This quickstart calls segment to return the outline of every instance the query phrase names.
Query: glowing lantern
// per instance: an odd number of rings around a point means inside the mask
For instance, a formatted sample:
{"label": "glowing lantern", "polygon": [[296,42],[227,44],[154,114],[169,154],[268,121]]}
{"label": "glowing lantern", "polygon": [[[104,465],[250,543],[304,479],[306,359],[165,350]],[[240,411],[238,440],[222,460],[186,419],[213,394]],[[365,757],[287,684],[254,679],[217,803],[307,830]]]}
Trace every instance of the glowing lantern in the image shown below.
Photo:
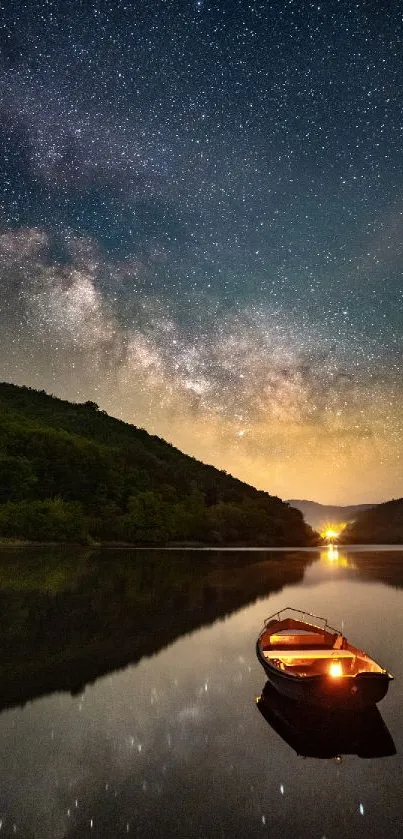
{"label": "glowing lantern", "polygon": [[341,663],[338,661],[336,661],[331,663],[329,670],[330,675],[334,678],[337,678],[341,676],[343,672]]}

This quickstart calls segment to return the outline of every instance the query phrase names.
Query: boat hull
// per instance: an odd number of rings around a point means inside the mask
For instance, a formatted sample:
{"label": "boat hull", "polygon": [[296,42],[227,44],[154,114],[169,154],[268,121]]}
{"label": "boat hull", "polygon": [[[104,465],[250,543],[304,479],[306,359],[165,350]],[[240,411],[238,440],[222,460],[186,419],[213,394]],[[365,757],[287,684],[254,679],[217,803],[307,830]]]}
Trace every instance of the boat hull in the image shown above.
{"label": "boat hull", "polygon": [[337,679],[331,679],[327,674],[301,677],[280,670],[264,657],[257,641],[256,650],[258,659],[264,670],[271,685],[283,696],[295,701],[318,707],[345,709],[359,709],[376,704],[386,695],[391,677],[388,673],[361,672],[354,676],[345,675]]}

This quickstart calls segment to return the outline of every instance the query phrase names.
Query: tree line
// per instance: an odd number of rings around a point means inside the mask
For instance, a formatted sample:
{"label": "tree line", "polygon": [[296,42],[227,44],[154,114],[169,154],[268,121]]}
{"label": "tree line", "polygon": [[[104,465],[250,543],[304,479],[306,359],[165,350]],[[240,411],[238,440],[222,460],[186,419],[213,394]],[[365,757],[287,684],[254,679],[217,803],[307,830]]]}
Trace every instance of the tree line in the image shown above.
{"label": "tree line", "polygon": [[343,543],[348,544],[403,544],[403,498],[389,501],[375,506],[360,513],[357,517],[343,532]]}
{"label": "tree line", "polygon": [[0,537],[46,541],[120,541],[143,545],[158,545],[170,542],[196,542],[212,544],[306,545],[315,542],[315,535],[298,511],[276,497],[257,490],[225,473],[184,454],[164,440],[107,415],[95,403],[73,404],[29,388],[3,383],[0,387]]}

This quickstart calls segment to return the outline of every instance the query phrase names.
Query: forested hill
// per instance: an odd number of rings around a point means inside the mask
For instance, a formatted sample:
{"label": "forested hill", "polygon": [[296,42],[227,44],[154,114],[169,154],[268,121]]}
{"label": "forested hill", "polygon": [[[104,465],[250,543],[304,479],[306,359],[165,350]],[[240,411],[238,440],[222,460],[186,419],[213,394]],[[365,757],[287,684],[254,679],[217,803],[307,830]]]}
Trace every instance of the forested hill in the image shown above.
{"label": "forested hill", "polygon": [[403,544],[403,498],[399,498],[385,503],[380,504],[375,507],[361,513],[353,523],[347,527],[343,534],[343,542],[353,544]]}
{"label": "forested hill", "polygon": [[74,541],[78,540],[121,541],[147,545],[178,541],[218,544],[283,545],[308,545],[316,541],[313,532],[304,521],[301,513],[285,503],[185,454],[158,437],[109,416],[94,403],[74,404],[25,387],[0,383],[0,536],[36,540]]}

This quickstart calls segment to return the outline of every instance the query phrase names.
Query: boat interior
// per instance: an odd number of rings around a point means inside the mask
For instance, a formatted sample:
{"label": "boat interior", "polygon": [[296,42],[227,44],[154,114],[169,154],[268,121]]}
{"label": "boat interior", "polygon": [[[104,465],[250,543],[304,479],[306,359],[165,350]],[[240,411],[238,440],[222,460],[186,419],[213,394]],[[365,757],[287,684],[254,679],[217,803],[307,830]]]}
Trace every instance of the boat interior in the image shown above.
{"label": "boat interior", "polygon": [[260,636],[259,642],[262,654],[272,665],[295,676],[328,675],[334,678],[345,676],[355,676],[361,672],[381,673],[386,672],[363,651],[348,643],[342,634],[327,627],[323,628],[310,625],[303,621],[290,619],[279,622],[272,621],[266,625]]}

